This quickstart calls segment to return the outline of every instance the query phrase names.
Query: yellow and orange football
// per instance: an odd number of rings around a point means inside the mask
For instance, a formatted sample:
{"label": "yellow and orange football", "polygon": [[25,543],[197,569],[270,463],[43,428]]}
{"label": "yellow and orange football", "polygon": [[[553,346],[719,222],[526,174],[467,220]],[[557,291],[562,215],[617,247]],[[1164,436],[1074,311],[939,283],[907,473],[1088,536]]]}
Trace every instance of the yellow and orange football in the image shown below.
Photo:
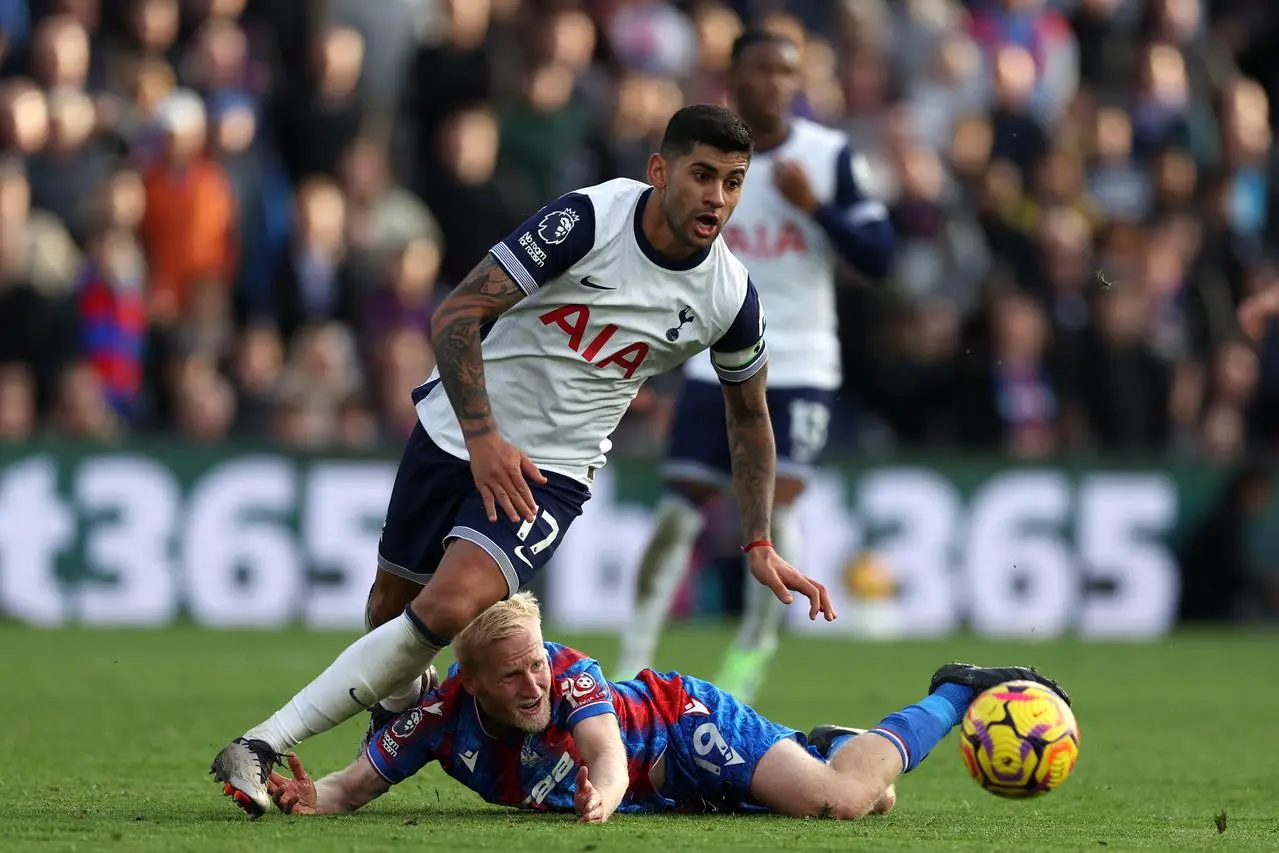
{"label": "yellow and orange football", "polygon": [[1071,775],[1079,754],[1080,743],[1078,726],[1073,713],[1064,700],[1049,688],[1031,681],[1012,681],[991,688],[976,697],[960,721],[960,753],[970,776],[988,791],[1001,797],[1022,798],[1038,796],[1056,789]]}

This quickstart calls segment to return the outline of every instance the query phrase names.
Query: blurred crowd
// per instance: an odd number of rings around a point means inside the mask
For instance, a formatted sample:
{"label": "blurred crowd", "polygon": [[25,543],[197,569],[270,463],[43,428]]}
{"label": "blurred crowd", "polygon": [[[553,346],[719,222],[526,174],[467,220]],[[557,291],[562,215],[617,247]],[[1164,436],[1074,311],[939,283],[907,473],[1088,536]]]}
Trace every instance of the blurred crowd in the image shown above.
{"label": "blurred crowd", "polygon": [[[1247,0],[326,0],[0,0],[0,441],[46,432],[102,440],[174,434],[200,442],[263,438],[302,448],[396,449],[415,419],[408,392],[432,370],[429,320],[436,305],[495,241],[556,194],[620,175],[639,178],[670,114],[686,102],[723,101],[730,44],[747,22],[787,32],[802,48],[805,85],[798,112],[846,131],[871,164],[872,188],[891,208],[899,249],[890,280],[872,285],[847,273],[840,292],[847,378],[832,444],[845,449],[972,447],[1031,457],[1081,449],[1192,453],[1223,461],[1279,435],[1279,341],[1254,348],[1239,341],[1232,310],[1243,295],[1279,280],[1270,103],[1279,91],[1279,5]],[[615,440],[622,454],[658,453],[680,379],[667,376],[643,390]]]}

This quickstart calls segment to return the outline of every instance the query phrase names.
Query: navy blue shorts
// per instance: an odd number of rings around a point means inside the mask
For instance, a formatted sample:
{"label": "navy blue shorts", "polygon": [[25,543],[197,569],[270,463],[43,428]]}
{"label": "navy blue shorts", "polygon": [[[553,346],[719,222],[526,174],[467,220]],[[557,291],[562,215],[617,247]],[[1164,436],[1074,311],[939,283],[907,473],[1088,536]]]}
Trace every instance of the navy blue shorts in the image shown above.
{"label": "navy blue shorts", "polygon": [[498,521],[490,523],[467,461],[438,448],[419,422],[409,437],[396,475],[379,544],[378,568],[423,584],[435,573],[450,539],[464,539],[479,545],[494,559],[507,581],[510,594],[514,594],[545,566],[590,495],[587,486],[555,472],[544,472],[547,484],[529,484],[540,513],[534,522],[512,523],[499,508]]}
{"label": "navy blue shorts", "polygon": [[[726,485],[731,479],[731,458],[727,440],[727,418],[722,389],[719,384],[688,379],[683,386],[671,427],[668,448],[662,471],[668,479],[680,479],[719,485]],[[777,470],[779,474],[805,478],[825,447],[835,392],[816,388],[769,388],[766,393],[777,451]]]}

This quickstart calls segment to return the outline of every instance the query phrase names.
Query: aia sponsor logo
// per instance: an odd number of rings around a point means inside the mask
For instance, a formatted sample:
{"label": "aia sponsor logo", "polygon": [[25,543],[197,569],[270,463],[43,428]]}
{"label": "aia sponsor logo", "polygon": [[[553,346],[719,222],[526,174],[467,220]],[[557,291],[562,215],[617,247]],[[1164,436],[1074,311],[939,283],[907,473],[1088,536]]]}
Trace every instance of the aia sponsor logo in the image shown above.
{"label": "aia sponsor logo", "polygon": [[804,233],[796,223],[784,220],[780,225],[770,222],[756,222],[753,227],[730,223],[724,228],[723,235],[725,242],[733,253],[740,256],[767,259],[775,258],[790,254],[806,254],[809,250]]}
{"label": "aia sponsor logo", "polygon": [[612,339],[621,328],[612,322],[596,329],[590,329],[590,307],[579,304],[568,304],[545,312],[538,317],[544,325],[557,327],[567,335],[569,347],[576,352],[587,362],[600,369],[614,366],[622,370],[624,378],[630,379],[640,367],[650,352],[649,344],[642,342],[623,343]]}

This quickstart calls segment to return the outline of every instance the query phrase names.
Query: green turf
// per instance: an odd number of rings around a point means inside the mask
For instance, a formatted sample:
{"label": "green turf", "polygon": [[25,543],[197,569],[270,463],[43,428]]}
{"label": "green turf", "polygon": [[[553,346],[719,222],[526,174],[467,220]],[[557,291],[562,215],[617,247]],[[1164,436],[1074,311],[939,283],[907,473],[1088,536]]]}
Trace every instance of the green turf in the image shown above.
{"label": "green turf", "polygon": [[[1029,803],[998,800],[966,779],[953,734],[920,769],[901,782],[896,813],[854,824],[739,816],[618,817],[601,827],[576,825],[568,818],[492,808],[432,769],[407,782],[360,814],[335,818],[291,818],[277,813],[250,824],[221,796],[204,771],[219,746],[277,706],[349,641],[350,634],[227,633],[180,629],[151,632],[36,631],[0,625],[0,850],[370,851],[404,849],[535,851],[816,850],[1279,850],[1279,735],[1279,636],[1262,634],[1182,635],[1158,645],[999,645],[972,639],[882,646],[795,640],[786,645],[759,709],[799,729],[827,720],[865,725],[920,696],[934,667],[952,656],[999,663],[1031,661],[1058,677],[1073,691],[1082,734],[1082,758],[1074,776],[1057,792]],[[663,647],[661,665],[707,675],[728,635],[717,628],[676,632]],[[315,771],[333,770],[351,759],[362,720],[305,744],[299,753]],[[608,638],[566,638],[609,663],[615,644]],[[1227,812],[1227,830],[1218,834],[1213,816]]]}

